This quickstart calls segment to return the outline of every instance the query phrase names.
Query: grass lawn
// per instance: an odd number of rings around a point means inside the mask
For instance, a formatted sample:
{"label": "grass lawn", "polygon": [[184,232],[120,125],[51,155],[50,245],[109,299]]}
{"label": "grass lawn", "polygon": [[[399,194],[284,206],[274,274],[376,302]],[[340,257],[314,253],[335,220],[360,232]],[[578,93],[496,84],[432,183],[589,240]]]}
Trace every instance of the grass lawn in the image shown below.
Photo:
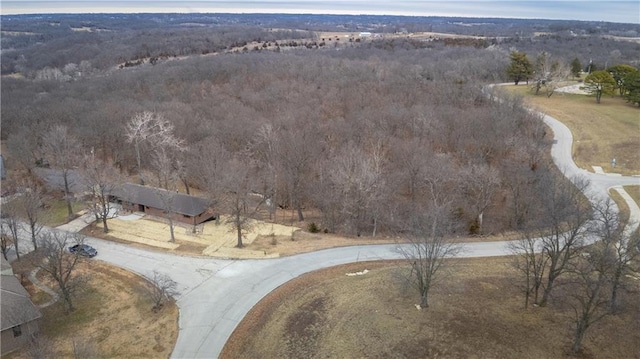
{"label": "grass lawn", "polygon": [[[68,223],[69,220],[68,215],[66,202],[61,199],[49,197],[45,199],[45,207],[39,217],[42,224],[51,227],[56,227],[63,224]],[[86,208],[86,204],[79,202],[72,202],[72,210],[76,214]],[[24,220],[26,220],[26,216],[23,210],[18,207],[18,216]],[[20,201],[20,198],[16,198],[11,201]]]}
{"label": "grass lawn", "polygon": [[[640,173],[640,108],[629,104],[624,99],[617,97],[603,97],[601,103],[597,104],[594,97],[582,95],[557,93],[549,98],[542,94],[537,96],[533,95],[525,84],[518,86],[503,86],[507,90],[522,95],[528,105],[561,121],[571,129],[574,138],[573,151],[574,160],[579,167],[592,171],[592,166],[601,166],[605,172],[621,173],[627,175]],[[616,158],[617,165],[614,170],[611,165],[612,158]]]}
{"label": "grass lawn", "polygon": [[[69,218],[68,217],[67,207],[66,202],[62,199],[54,198],[47,201],[48,206],[47,211],[44,222],[44,225],[54,227],[67,223]],[[86,208],[86,206],[84,203],[76,202],[72,202],[72,209],[75,214],[82,210]]]}
{"label": "grass lawn", "polygon": [[[486,258],[454,261],[455,269],[431,295],[431,307],[419,312],[414,305],[420,301],[414,289],[407,287],[399,274],[402,262],[364,262],[335,267],[305,275],[289,282],[268,295],[246,316],[225,346],[221,358],[516,358],[567,358],[572,338],[572,310],[555,300],[548,307],[523,309],[523,297],[514,284],[516,280],[508,258]],[[636,358],[640,352],[640,302],[636,299],[639,285],[636,280],[632,284],[637,292],[625,295],[624,313],[606,317],[592,327],[583,343],[581,358]],[[359,276],[345,276],[346,273],[361,271],[369,268],[369,273]]]}
{"label": "grass lawn", "polygon": [[640,186],[624,186],[625,191],[635,200],[635,202],[640,204]]}
{"label": "grass lawn", "polygon": [[[613,190],[610,190],[609,193],[611,197],[616,203],[620,211],[620,220],[625,222],[628,221],[630,213],[629,208],[623,198],[619,195],[617,191]],[[640,186],[623,186],[624,190],[628,193],[637,204],[640,204]]]}
{"label": "grass lawn", "polygon": [[[178,330],[178,309],[174,303],[170,303],[157,313],[152,312],[152,303],[145,294],[144,289],[146,281],[135,274],[99,261],[92,259],[84,262],[80,269],[90,277],[87,288],[75,297],[74,305],[77,309],[69,315],[65,314],[61,300],[49,307],[42,309],[41,335],[56,348],[54,357],[61,358],[73,357],[73,344],[89,343],[96,356],[103,358],[166,358],[170,356],[177,338]],[[33,298],[40,298],[42,292],[32,286],[27,286]],[[10,358],[26,358],[25,349],[11,354]],[[28,266],[23,263],[18,263],[14,271],[26,272]],[[55,288],[41,271],[38,275],[39,279]],[[20,262],[26,262],[29,258],[24,258]]]}

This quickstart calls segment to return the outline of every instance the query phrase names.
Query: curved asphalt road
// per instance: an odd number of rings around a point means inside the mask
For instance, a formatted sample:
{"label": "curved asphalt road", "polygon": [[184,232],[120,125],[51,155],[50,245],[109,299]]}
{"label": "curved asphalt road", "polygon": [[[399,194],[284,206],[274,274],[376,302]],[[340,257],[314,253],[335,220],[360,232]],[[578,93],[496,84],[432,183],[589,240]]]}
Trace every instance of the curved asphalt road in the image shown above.
{"label": "curved asphalt road", "polygon": [[[178,297],[177,303],[180,309],[179,336],[172,355],[173,358],[216,358],[237,325],[253,306],[270,292],[291,279],[314,270],[351,262],[402,258],[393,245],[374,245],[336,248],[271,260],[225,260],[197,258],[147,251],[91,238],[89,242],[97,247],[100,259],[144,275],[155,269],[171,276],[180,286],[181,293]],[[544,116],[544,120],[554,131],[554,143],[551,150],[554,161],[569,179],[582,176],[591,182],[587,194],[592,198],[599,199],[608,198],[608,188],[621,185],[640,185],[640,178],[593,174],[578,168],[571,158],[572,136],[567,127],[552,117]],[[467,243],[459,257],[479,257],[509,255],[507,242]],[[635,217],[640,216],[640,210],[635,206]]]}
{"label": "curved asphalt road", "polygon": [[[177,304],[180,311],[178,339],[171,358],[217,358],[236,326],[254,305],[267,294],[291,279],[314,270],[351,262],[403,258],[394,245],[372,245],[335,248],[283,258],[264,260],[228,260],[190,257],[145,250],[94,238],[87,238],[87,242],[96,247],[100,253],[98,259],[147,276],[154,270],[167,274],[179,284],[180,293],[177,297]],[[572,136],[568,128],[552,117],[544,116],[544,120],[554,131],[554,142],[551,152],[555,163],[570,179],[581,176],[589,180],[588,197],[596,199],[607,198],[609,188],[622,185],[640,185],[640,178],[593,174],[578,168],[571,158]],[[480,257],[510,255],[507,242],[466,243],[459,257]],[[633,219],[640,220],[640,209],[631,201]]]}

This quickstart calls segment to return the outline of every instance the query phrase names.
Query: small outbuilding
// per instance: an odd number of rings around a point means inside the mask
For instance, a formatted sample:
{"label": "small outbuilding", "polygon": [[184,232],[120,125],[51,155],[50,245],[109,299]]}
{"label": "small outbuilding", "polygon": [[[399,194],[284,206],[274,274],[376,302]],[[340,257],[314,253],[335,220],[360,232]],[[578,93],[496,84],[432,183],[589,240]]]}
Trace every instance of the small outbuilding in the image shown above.
{"label": "small outbuilding", "polygon": [[216,217],[216,215],[210,207],[210,203],[207,199],[195,196],[174,192],[159,188],[130,183],[126,183],[113,192],[112,197],[113,201],[121,205],[123,209],[135,212],[141,212],[160,217],[166,217],[166,212],[170,212],[174,220],[195,226]]}

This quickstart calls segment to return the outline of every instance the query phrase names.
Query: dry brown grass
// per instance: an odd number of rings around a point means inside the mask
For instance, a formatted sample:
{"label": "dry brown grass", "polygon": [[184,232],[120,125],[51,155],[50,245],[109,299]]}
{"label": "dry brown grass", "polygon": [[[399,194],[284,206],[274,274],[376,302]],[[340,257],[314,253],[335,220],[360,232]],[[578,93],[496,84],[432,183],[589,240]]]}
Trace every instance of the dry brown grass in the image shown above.
{"label": "dry brown grass", "polygon": [[[432,293],[431,308],[419,312],[414,305],[419,299],[414,291],[405,287],[399,275],[399,262],[379,262],[357,263],[331,268],[306,275],[289,282],[267,296],[242,321],[224,348],[221,358],[364,358],[414,358],[433,357],[456,358],[556,358],[568,356],[567,350],[570,346],[571,328],[570,312],[553,305],[546,308],[522,309],[523,298],[513,284],[513,274],[508,258],[460,260],[455,262],[455,271]],[[607,317],[593,327],[584,343],[584,349],[579,358],[637,358],[640,353],[640,305],[635,297],[628,297],[624,314]],[[345,273],[366,269],[372,270],[364,276],[346,277]]]}
{"label": "dry brown grass", "polygon": [[640,204],[640,186],[624,186],[625,191],[633,198],[636,203]]}
{"label": "dry brown grass", "polygon": [[[144,279],[128,271],[94,260],[86,260],[79,269],[91,278],[88,287],[77,296],[74,303],[77,309],[67,316],[60,301],[49,307],[42,310],[41,335],[51,340],[55,346],[55,357],[64,358],[73,357],[73,342],[85,341],[90,343],[101,357],[110,358],[114,357],[129,358],[166,358],[170,356],[178,334],[178,309],[174,303],[170,303],[157,313],[152,312],[153,303],[146,296],[143,288],[147,284]],[[39,297],[42,292],[29,285],[32,296]],[[25,358],[25,350],[12,354],[11,358]],[[44,274],[40,273],[37,278],[54,287]]]}
{"label": "dry brown grass", "polygon": [[[555,94],[549,98],[543,95],[534,96],[525,84],[519,86],[503,86],[507,90],[524,96],[525,101],[528,105],[545,113],[559,120],[569,127],[574,137],[573,152],[574,160],[579,167],[592,171],[592,166],[601,166],[605,172],[621,173],[627,175],[640,173],[640,109],[630,104],[626,103],[624,99],[617,97],[603,97],[600,104],[596,103],[595,98],[583,95],[569,94]],[[616,157],[617,166],[613,169],[610,162]]]}

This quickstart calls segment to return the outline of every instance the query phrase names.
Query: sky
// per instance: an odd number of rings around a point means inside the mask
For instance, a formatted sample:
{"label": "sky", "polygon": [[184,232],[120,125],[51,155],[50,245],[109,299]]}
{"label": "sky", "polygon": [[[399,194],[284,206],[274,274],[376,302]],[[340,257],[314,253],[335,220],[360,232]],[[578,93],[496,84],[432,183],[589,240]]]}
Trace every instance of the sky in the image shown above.
{"label": "sky", "polygon": [[620,1],[602,0],[565,0],[557,1],[541,0],[537,1],[519,0],[465,0],[431,1],[407,0],[393,1],[371,0],[327,0],[323,1],[301,0],[248,0],[224,1],[212,0],[190,1],[160,0],[102,0],[98,1],[80,0],[71,1],[57,0],[24,1],[19,0],[1,0],[0,5],[1,15],[56,13],[137,13],[141,12],[158,13],[292,13],[319,14],[349,14],[439,16],[484,17],[555,19],[601,21],[640,24],[640,0],[624,0]]}

